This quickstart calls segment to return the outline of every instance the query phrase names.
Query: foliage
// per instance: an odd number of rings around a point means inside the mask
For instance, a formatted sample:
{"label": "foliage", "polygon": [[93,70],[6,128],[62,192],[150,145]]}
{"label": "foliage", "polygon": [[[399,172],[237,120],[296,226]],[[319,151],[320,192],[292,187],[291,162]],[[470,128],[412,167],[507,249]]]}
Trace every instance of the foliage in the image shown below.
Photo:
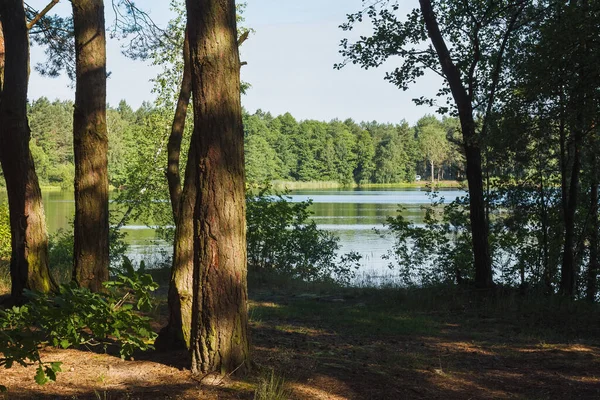
{"label": "foliage", "polygon": [[420,226],[406,220],[399,212],[398,216],[388,218],[386,225],[390,230],[395,239],[394,249],[389,251],[385,258],[391,261],[389,267],[393,269],[398,267],[402,281],[408,286],[428,286],[443,283],[462,283],[473,278],[470,227],[468,219],[468,199],[464,198],[456,199],[447,206],[443,206],[444,199],[439,197],[434,191],[431,195],[432,203],[423,207],[425,211],[424,226]]}
{"label": "foliage", "polygon": [[249,195],[247,199],[247,239],[249,268],[251,272],[271,272],[287,276],[291,278],[309,281],[333,279],[342,283],[349,283],[355,274],[361,256],[353,252],[349,253],[337,260],[335,255],[339,247],[337,238],[328,232],[318,229],[315,222],[309,219],[311,200],[297,203],[290,202],[290,198],[284,194],[271,194],[270,189],[264,188],[256,195]]}
{"label": "foliage", "polygon": [[[58,282],[65,283],[70,281],[73,267],[73,258],[74,240],[72,231],[68,230],[60,229],[49,237],[49,264],[51,272]],[[109,231],[109,256],[111,265],[115,269],[123,259],[128,247],[125,241],[126,234],[122,232],[116,227],[111,227]]]}
{"label": "foliage", "polygon": [[50,380],[56,380],[56,373],[60,371],[60,362],[47,362],[41,359],[39,350],[48,345],[65,349],[86,346],[118,346],[121,358],[128,358],[137,350],[144,351],[153,348],[152,342],[156,335],[150,325],[149,318],[143,316],[138,312],[148,309],[151,305],[149,294],[157,288],[151,277],[142,271],[134,272],[129,261],[125,260],[125,272],[118,275],[115,281],[104,283],[108,290],[106,293],[93,293],[72,283],[60,286],[58,293],[44,294],[29,291],[25,293],[28,301],[25,305],[0,311],[0,350],[4,356],[0,360],[0,365],[10,369],[15,363],[25,366],[37,365],[35,379],[38,384],[43,384]]}

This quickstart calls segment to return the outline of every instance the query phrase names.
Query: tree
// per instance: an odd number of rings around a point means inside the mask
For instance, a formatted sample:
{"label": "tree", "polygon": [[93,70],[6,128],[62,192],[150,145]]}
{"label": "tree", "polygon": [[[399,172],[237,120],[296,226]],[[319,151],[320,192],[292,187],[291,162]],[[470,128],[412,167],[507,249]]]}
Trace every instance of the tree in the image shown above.
{"label": "tree", "polygon": [[0,3],[0,17],[3,33],[5,53],[3,83],[0,94],[0,161],[7,187],[10,216],[12,254],[10,267],[11,275],[11,296],[15,299],[20,297],[24,289],[37,290],[44,292],[52,291],[56,286],[51,278],[48,266],[48,243],[44,211],[41,194],[32,156],[29,147],[30,133],[27,116],[27,100],[29,57],[29,42],[23,0],[7,0]]}
{"label": "tree", "polygon": [[174,221],[176,226],[174,239],[173,262],[168,296],[169,312],[169,324],[160,332],[159,343],[161,348],[189,348],[191,339],[193,287],[193,221],[194,207],[196,202],[197,182],[195,165],[196,161],[196,142],[190,144],[184,180],[182,188],[180,173],[180,163],[181,147],[192,89],[192,75],[190,61],[189,36],[186,28],[184,39],[182,55],[183,59],[183,67],[181,85],[167,149],[168,155],[167,177]]}
{"label": "tree", "polygon": [[76,86],[73,131],[74,142],[75,180],[74,262],[73,279],[81,286],[96,292],[103,289],[102,283],[108,279],[109,253],[108,172],[108,140],[106,118],[106,44],[103,0],[72,0],[76,61]]}
{"label": "tree", "polygon": [[356,142],[357,142],[355,151],[357,160],[355,169],[354,170],[354,179],[357,184],[369,183],[373,175],[375,168],[373,161],[375,154],[375,149],[372,138],[369,132],[365,130],[360,130],[357,135]]}
{"label": "tree", "polygon": [[192,74],[194,121],[194,145],[196,153],[197,194],[194,215],[194,262],[192,330],[191,335],[192,373],[220,372],[225,373],[247,368],[249,356],[246,277],[247,261],[245,222],[245,198],[243,133],[240,91],[240,67],[236,23],[235,0],[187,0],[187,6]]}
{"label": "tree", "polygon": [[417,124],[417,132],[421,153],[429,162],[431,169],[431,182],[433,183],[435,179],[435,165],[439,166],[448,159],[450,149],[449,147],[449,143],[446,138],[446,132],[443,128],[442,124],[434,117],[430,116],[422,117]]}
{"label": "tree", "polygon": [[[399,2],[392,0],[372,2],[365,10],[348,16],[349,22],[342,27],[346,30],[351,30],[354,24],[363,20],[365,14],[374,25],[374,34],[369,37],[363,36],[355,44],[349,44],[348,40],[343,40],[341,54],[347,58],[338,68],[349,62],[358,63],[366,68],[379,66],[390,57],[398,55],[403,58],[403,65],[385,77],[404,90],[427,71],[431,71],[444,79],[444,85],[437,94],[447,99],[447,106],[440,106],[438,111],[447,112],[450,108],[460,118],[470,202],[470,220],[475,270],[475,283],[480,287],[489,289],[493,284],[487,221],[483,190],[482,148],[488,125],[488,118],[494,108],[498,92],[501,88],[504,57],[508,47],[515,44],[515,33],[522,25],[521,17],[527,2],[519,0],[504,2],[448,0],[419,0],[420,8],[413,10],[403,22],[398,18]],[[435,105],[435,100],[423,98],[414,100],[419,104]],[[475,115],[481,116],[483,120],[481,128],[477,129]],[[443,11],[435,13],[434,6]],[[424,46],[428,37],[431,43]]]}

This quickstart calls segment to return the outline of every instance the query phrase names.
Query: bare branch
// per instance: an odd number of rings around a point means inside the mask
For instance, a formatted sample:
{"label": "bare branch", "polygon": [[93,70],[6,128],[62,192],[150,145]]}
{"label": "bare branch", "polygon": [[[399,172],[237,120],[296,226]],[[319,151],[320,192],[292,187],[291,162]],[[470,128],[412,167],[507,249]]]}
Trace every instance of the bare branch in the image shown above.
{"label": "bare branch", "polygon": [[51,0],[51,2],[40,12],[27,24],[27,29],[29,30],[42,18],[61,0]]}

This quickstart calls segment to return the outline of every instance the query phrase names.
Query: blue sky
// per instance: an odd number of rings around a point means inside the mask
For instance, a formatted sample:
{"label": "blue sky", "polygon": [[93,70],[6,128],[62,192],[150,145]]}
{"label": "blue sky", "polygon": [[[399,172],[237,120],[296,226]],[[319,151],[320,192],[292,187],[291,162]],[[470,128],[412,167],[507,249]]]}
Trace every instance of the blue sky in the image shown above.
{"label": "blue sky", "polygon": [[[360,10],[362,0],[248,0],[245,25],[254,29],[256,33],[241,47],[242,59],[248,63],[242,70],[242,78],[253,86],[242,99],[244,107],[251,112],[260,109],[276,114],[289,112],[299,119],[331,120],[351,118],[358,121],[400,122],[403,118],[412,123],[431,110],[423,106],[417,107],[410,100],[415,97],[435,94],[439,81],[436,77],[425,77],[406,93],[383,80],[386,69],[391,70],[400,60],[392,60],[383,68],[365,71],[357,66],[351,65],[338,72],[332,65],[343,60],[338,53],[340,40],[348,34],[337,27],[346,20],[346,14]],[[156,75],[157,69],[143,62],[129,60],[121,55],[118,41],[110,40],[107,47],[108,68],[111,73],[107,90],[109,103],[117,104],[120,99],[126,99],[135,109],[145,100],[152,100],[150,79]],[[74,91],[65,77],[55,79],[43,78],[32,70],[29,97],[73,98]],[[138,0],[136,5],[147,10],[159,26],[164,26],[171,16],[167,0]],[[70,2],[61,0],[55,11],[62,14],[70,13]],[[41,49],[34,47],[32,51],[32,65],[44,59]],[[403,4],[407,10],[418,5],[418,0],[405,0]],[[33,0],[28,3],[41,9],[48,0]],[[112,21],[112,11],[107,6],[107,25]],[[353,33],[368,32],[368,24]]]}

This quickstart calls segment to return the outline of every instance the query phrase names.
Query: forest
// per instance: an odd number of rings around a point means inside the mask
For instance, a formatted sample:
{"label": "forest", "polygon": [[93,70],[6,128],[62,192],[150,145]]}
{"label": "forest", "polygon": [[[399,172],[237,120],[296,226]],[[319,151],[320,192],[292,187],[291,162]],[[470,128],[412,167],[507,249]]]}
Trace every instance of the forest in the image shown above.
{"label": "forest", "polygon": [[[433,180],[460,180],[464,161],[457,145],[449,140],[460,134],[457,118],[444,117],[441,121],[432,115],[424,115],[414,127],[405,122],[397,124],[381,124],[374,121],[357,123],[351,120],[323,122],[311,120],[298,121],[289,113],[275,117],[259,110],[254,114],[243,113],[246,172],[246,181],[257,184],[279,180],[292,182],[331,181],[344,185],[386,184],[413,182],[418,175],[430,181],[433,168]],[[28,115],[31,132],[30,146],[39,181],[43,185],[70,187],[74,179],[73,140],[72,134],[73,102],[52,100],[43,97],[32,101],[28,106]],[[127,185],[133,163],[140,154],[148,154],[152,145],[138,138],[160,138],[169,128],[159,126],[160,115],[169,112],[147,102],[134,111],[124,100],[117,107],[107,107],[108,157],[109,184],[116,189]]]}
{"label": "forest", "polygon": [[[415,97],[414,103],[435,108],[438,115],[425,114],[412,126],[399,115],[397,123],[297,120],[293,111],[277,116],[260,110],[249,114],[241,105],[253,82],[242,82],[240,50],[254,31],[244,20],[247,4],[228,0],[172,1],[173,20],[160,29],[140,5],[127,0],[71,0],[72,14],[51,14],[57,0],[38,11],[21,0],[0,2],[0,163],[2,167],[0,221],[0,398],[183,398],[314,399],[411,398],[596,398],[600,395],[599,216],[600,2],[585,0],[416,0],[409,14],[397,0],[362,0],[354,13],[341,15],[338,71],[353,67],[381,70],[383,78],[403,92],[432,74],[442,79],[435,97]],[[422,221],[414,222],[401,209],[384,224],[394,247],[384,256],[397,280],[375,284],[355,279],[361,256],[352,251],[340,255],[339,238],[319,227],[311,217],[312,201],[292,202],[287,192],[272,189],[273,182],[333,182],[345,187],[407,185],[419,180],[428,181],[430,203],[421,205]],[[134,110],[123,100],[116,107],[107,104],[106,32],[120,37],[126,55],[161,67],[153,82],[156,99]],[[128,259],[122,228],[131,219],[151,225],[170,248],[166,266]],[[31,43],[44,47],[48,59],[34,68],[48,77],[66,73],[72,80],[76,100],[28,99]],[[73,230],[49,236],[41,191],[46,185],[74,194]],[[447,203],[436,190],[444,181],[463,186],[465,195]],[[112,25],[105,23],[105,7],[115,15]]]}

